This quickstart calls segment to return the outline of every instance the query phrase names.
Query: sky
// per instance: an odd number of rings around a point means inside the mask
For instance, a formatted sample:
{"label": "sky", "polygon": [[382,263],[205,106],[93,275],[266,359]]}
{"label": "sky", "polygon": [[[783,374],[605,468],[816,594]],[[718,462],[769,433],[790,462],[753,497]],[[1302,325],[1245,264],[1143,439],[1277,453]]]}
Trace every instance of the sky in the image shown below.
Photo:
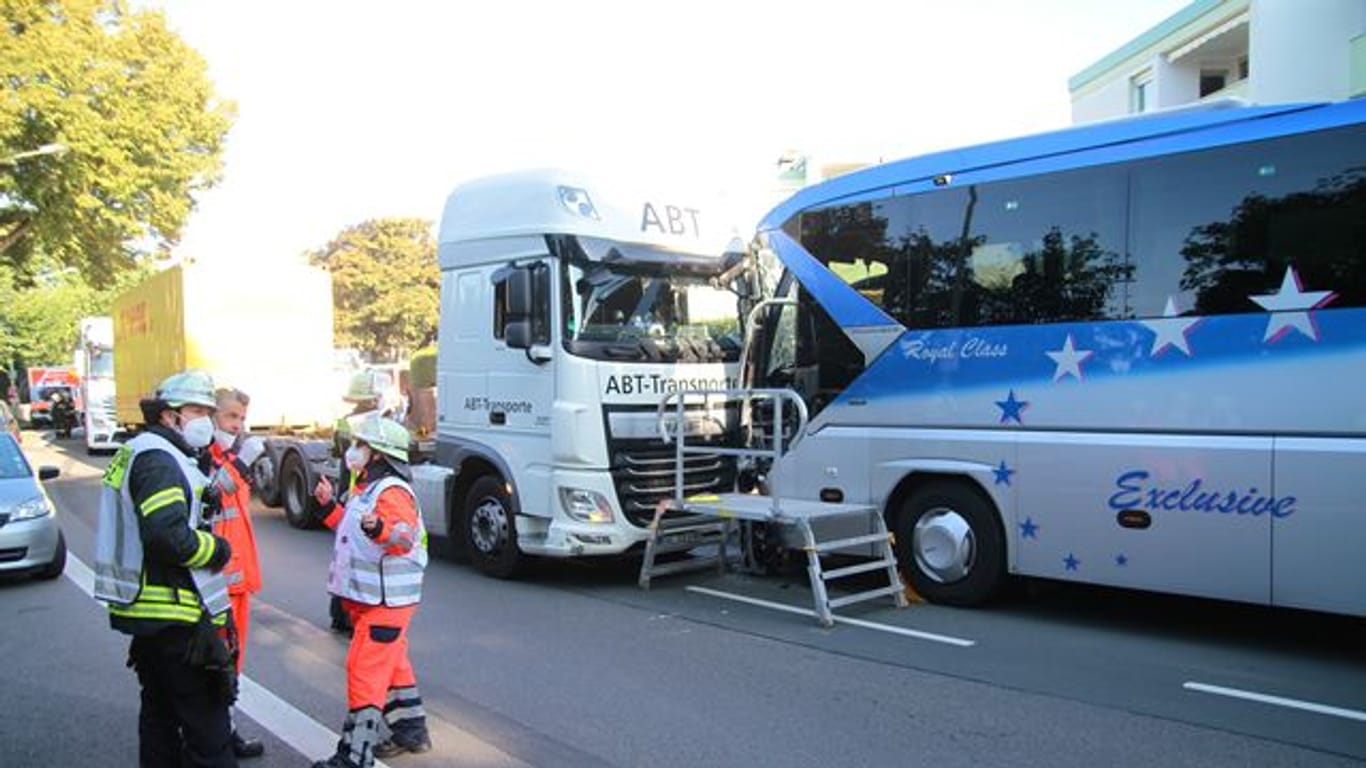
{"label": "sky", "polygon": [[457,184],[483,175],[539,167],[578,169],[599,178],[647,179],[725,195],[742,227],[750,228],[776,199],[776,160],[793,149],[822,162],[875,162],[1063,127],[1071,123],[1067,79],[1188,4],[1191,0],[823,0],[693,0],[689,2],[370,0],[146,0],[138,5],[164,10],[170,26],[205,57],[218,94],[237,103],[238,118],[228,137],[222,182],[201,195],[174,254],[199,260],[292,259],[324,245],[346,226],[385,215],[438,219],[446,197]]}

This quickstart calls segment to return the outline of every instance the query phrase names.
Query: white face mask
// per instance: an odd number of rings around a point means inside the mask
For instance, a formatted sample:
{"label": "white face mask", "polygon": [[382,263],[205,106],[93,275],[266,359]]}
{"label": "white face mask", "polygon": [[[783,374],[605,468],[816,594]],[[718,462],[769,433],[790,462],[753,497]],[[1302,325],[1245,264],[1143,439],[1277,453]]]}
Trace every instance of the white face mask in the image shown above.
{"label": "white face mask", "polygon": [[359,446],[351,446],[345,451],[344,458],[347,467],[353,472],[358,472],[364,468],[368,463],[370,458],[370,453],[367,448]]}
{"label": "white face mask", "polygon": [[219,429],[215,429],[214,434],[214,441],[221,450],[226,451],[232,448],[237,436]]}
{"label": "white face mask", "polygon": [[209,416],[200,416],[182,423],[180,432],[187,445],[195,449],[205,448],[213,439],[215,428]]}

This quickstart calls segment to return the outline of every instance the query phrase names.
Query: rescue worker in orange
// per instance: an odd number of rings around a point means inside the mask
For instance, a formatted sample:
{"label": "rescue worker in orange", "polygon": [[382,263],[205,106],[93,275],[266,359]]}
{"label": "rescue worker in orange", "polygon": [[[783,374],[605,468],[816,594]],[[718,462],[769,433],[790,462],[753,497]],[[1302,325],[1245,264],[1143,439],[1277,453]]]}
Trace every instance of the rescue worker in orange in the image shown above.
{"label": "rescue worker in orange", "polygon": [[[212,532],[230,542],[232,555],[224,569],[237,635],[236,671],[239,676],[242,672],[250,625],[250,597],[261,589],[260,569],[250,511],[250,466],[264,451],[264,441],[260,437],[244,436],[249,396],[236,388],[219,388],[215,393],[217,408],[214,414],[214,438],[205,457],[205,472],[218,490],[222,509],[212,520]],[[231,737],[234,754],[240,758],[260,757],[264,752],[264,744],[261,740],[244,738],[238,731],[234,717]]]}
{"label": "rescue worker in orange", "polygon": [[[336,502],[331,482],[324,476],[315,489],[315,498],[327,513],[324,523],[336,532],[334,554],[329,575],[329,591],[340,598],[355,627],[347,657],[348,712],[335,754],[312,768],[371,768],[375,759],[428,751],[431,746],[423,706],[408,653],[408,630],[421,596],[422,577],[427,561],[427,537],[411,484],[408,465],[409,433],[404,427],[374,412],[351,419],[352,443],[345,452],[346,465],[358,479],[344,506]],[[387,725],[389,737],[381,740],[381,723]]]}

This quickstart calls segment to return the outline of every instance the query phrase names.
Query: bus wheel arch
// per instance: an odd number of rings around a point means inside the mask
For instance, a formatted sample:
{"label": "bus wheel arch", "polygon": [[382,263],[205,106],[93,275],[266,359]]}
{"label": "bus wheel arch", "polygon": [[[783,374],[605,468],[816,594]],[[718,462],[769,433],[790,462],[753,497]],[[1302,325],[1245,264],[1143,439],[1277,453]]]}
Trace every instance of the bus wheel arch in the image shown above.
{"label": "bus wheel arch", "polygon": [[962,606],[980,605],[998,593],[1006,578],[1006,539],[1000,511],[987,493],[972,479],[960,475],[916,472],[904,477],[889,497],[886,512],[888,525],[895,535],[895,551],[903,576],[918,593],[934,603]]}
{"label": "bus wheel arch", "polygon": [[456,534],[458,551],[483,573],[498,578],[512,578],[521,569],[524,560],[517,542],[516,522],[517,512],[515,502],[507,481],[493,466],[478,460],[473,460],[461,468],[460,476],[462,480],[456,483],[452,496],[459,502],[453,506],[453,530]]}

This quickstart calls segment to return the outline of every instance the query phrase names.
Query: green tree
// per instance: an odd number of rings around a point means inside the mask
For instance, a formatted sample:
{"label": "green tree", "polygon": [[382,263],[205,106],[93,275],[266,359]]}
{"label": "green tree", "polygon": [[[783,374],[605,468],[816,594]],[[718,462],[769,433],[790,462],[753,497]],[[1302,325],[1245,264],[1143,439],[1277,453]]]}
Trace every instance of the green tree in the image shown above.
{"label": "green tree", "polygon": [[147,269],[136,269],[123,273],[105,289],[95,289],[74,270],[50,270],[40,274],[31,286],[17,286],[13,269],[0,264],[0,367],[17,369],[37,365],[68,365],[77,340],[79,319],[87,316],[108,314],[114,297],[126,287],[142,279]]}
{"label": "green tree", "polygon": [[[166,27],[164,16],[154,11],[123,12],[114,0],[0,0],[0,189],[0,260],[14,267],[20,283],[32,283],[38,262],[49,261],[78,269],[92,285],[101,286],[145,255],[169,248],[194,205],[193,194],[217,182],[224,139],[234,117],[235,106],[216,97],[203,58]],[[33,149],[56,145],[67,151],[34,156]]]}
{"label": "green tree", "polygon": [[355,346],[368,351],[378,359],[397,360],[411,350],[429,343],[435,338],[439,308],[440,276],[431,222],[418,219],[393,219],[374,219],[344,229],[326,247],[308,254],[309,262],[330,271],[333,281],[334,307],[334,333],[338,346]]}

